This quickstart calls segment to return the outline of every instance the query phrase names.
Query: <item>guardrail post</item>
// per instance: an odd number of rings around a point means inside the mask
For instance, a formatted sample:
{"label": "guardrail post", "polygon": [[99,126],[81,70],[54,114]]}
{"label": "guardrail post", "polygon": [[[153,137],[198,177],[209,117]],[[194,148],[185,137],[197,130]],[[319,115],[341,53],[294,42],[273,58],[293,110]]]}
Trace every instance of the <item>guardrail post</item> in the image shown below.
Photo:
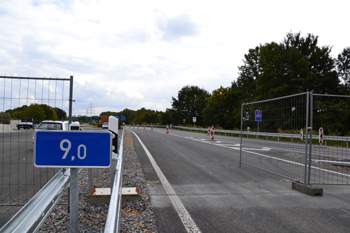
{"label": "guardrail post", "polygon": [[92,189],[92,178],[93,180],[92,175],[92,168],[88,168],[88,185],[87,194],[89,195],[91,193]]}

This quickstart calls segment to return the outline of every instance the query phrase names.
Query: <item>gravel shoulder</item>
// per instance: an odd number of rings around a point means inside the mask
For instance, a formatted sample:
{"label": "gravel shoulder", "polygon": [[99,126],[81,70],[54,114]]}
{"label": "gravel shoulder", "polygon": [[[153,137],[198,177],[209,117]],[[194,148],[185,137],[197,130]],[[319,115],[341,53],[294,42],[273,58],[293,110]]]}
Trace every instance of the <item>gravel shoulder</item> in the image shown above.
{"label": "gravel shoulder", "polygon": [[[123,179],[122,183],[123,187],[138,187],[140,191],[141,200],[135,200],[122,203],[120,222],[120,232],[157,232],[155,215],[151,206],[149,197],[147,193],[147,183],[133,145],[133,140],[129,131],[125,130],[124,138],[123,161]],[[91,205],[89,199],[89,194],[87,189],[88,179],[88,169],[83,169],[79,175],[79,232],[103,232],[108,211],[108,204],[101,204]],[[43,233],[50,232],[69,232],[69,218],[67,196],[66,192],[60,201],[49,215],[39,231]],[[93,187],[99,188],[102,187],[110,187],[110,169],[93,169]]]}

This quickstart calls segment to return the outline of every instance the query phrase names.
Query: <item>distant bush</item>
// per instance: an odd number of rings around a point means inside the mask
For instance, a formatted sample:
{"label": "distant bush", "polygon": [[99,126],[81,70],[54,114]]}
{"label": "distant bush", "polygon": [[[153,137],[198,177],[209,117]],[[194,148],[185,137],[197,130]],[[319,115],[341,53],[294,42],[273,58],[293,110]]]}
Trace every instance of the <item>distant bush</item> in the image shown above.
{"label": "distant bush", "polygon": [[10,113],[4,112],[0,112],[0,123],[3,124],[10,124],[11,117]]}

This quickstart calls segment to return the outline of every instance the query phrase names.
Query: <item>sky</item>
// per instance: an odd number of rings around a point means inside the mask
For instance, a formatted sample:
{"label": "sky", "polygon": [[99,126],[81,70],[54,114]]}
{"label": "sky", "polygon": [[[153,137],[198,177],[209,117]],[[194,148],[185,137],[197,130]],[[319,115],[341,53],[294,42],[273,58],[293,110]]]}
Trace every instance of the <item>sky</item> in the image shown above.
{"label": "sky", "polygon": [[228,87],[238,76],[238,67],[243,65],[244,56],[252,48],[266,43],[283,41],[287,33],[300,33],[304,38],[309,33],[319,36],[319,46],[332,46],[332,55],[334,59],[345,48],[350,46],[349,33],[349,1],[299,0],[290,1],[276,0],[228,1],[230,0],[200,1],[183,0],[169,1],[137,0],[133,1],[107,0],[0,0],[0,75],[11,76],[65,78],[74,77],[73,115],[98,115],[104,111],[121,111],[125,108],[136,110],[142,108],[163,111],[171,107],[172,97],[177,97],[178,91],[186,85],[193,85],[205,89],[210,93],[221,86]]}

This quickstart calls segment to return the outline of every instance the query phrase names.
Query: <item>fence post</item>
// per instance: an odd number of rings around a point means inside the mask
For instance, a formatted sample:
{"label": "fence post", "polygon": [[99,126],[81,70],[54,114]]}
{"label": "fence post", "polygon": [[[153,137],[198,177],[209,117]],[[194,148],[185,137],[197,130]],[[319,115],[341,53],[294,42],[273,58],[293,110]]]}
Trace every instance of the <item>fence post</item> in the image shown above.
{"label": "fence post", "polygon": [[70,94],[69,99],[69,124],[73,123],[72,122],[72,110],[73,94],[73,76],[70,76],[70,92],[69,96]]}
{"label": "fence post", "polygon": [[310,184],[311,174],[311,166],[312,150],[312,137],[313,121],[313,92],[311,92],[310,95],[310,129],[311,127],[310,133],[310,137],[309,154],[309,158],[308,179],[308,185]]}
{"label": "fence post", "polygon": [[[70,211],[70,232],[73,233],[78,233],[78,185],[79,187],[78,180],[78,168],[71,168],[70,171],[70,183],[69,194],[70,192],[69,199],[69,205],[68,207]],[[69,105],[69,124],[71,124],[72,120],[72,113],[73,93],[73,76],[70,76],[70,84]]]}
{"label": "fence post", "polygon": [[309,117],[309,90],[307,93],[307,98],[306,115],[306,135],[305,156],[305,162],[304,179],[304,185],[306,185],[307,179],[307,162],[308,156],[307,158],[308,146],[308,129],[309,121],[308,123]]}
{"label": "fence post", "polygon": [[240,142],[240,156],[239,163],[239,167],[241,167],[242,157],[242,140],[243,124],[243,103],[241,106],[241,127]]}

